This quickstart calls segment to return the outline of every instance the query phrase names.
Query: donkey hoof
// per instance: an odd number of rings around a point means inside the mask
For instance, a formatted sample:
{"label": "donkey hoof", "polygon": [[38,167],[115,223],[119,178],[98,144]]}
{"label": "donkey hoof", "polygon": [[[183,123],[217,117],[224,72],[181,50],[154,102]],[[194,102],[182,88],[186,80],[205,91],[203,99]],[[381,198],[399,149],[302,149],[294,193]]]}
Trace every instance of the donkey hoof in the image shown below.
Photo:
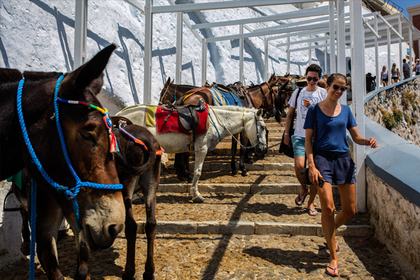
{"label": "donkey hoof", "polygon": [[198,197],[193,198],[193,202],[196,203],[203,203],[204,202],[204,198],[202,196],[198,196]]}
{"label": "donkey hoof", "polygon": [[236,175],[238,173],[238,169],[234,169],[236,170],[232,170],[232,175]]}
{"label": "donkey hoof", "polygon": [[181,181],[188,181],[188,178],[185,177],[181,175],[177,175],[177,178]]}
{"label": "donkey hoof", "polygon": [[248,171],[245,169],[244,169],[241,174],[241,175],[245,177],[246,176],[248,175]]}
{"label": "donkey hoof", "polygon": [[188,176],[188,181],[190,184],[193,180],[193,177],[190,173]]}

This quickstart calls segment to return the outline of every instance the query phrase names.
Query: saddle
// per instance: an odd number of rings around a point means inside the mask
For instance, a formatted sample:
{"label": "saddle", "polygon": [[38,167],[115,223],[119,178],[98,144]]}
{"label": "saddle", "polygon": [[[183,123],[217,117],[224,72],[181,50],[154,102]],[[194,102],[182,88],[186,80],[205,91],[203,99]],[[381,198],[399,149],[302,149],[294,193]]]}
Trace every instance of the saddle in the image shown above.
{"label": "saddle", "polygon": [[168,101],[167,104],[162,105],[162,111],[169,111],[169,115],[165,118],[164,122],[165,124],[173,112],[177,112],[178,114],[179,121],[182,127],[189,132],[191,136],[190,149],[191,151],[194,147],[196,135],[196,129],[200,121],[200,117],[198,112],[202,112],[206,110],[206,108],[202,99],[197,104],[183,105],[177,106],[179,105],[174,105]]}

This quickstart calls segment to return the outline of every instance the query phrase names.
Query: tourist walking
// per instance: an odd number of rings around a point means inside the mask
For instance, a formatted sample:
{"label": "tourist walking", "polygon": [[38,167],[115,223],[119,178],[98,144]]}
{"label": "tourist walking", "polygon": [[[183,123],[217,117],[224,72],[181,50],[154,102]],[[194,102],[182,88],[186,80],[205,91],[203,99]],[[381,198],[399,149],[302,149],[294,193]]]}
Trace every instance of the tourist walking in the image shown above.
{"label": "tourist walking", "polygon": [[396,63],[394,63],[392,64],[391,73],[391,84],[397,83],[399,81],[400,73],[399,69],[397,68],[396,67]]}
{"label": "tourist walking", "polygon": [[403,71],[404,79],[408,79],[410,75],[410,67],[408,63],[407,64],[406,59],[403,59]]}
{"label": "tourist walking", "polygon": [[296,119],[294,135],[290,138],[289,134],[285,132],[284,139],[284,143],[289,146],[292,146],[294,151],[294,161],[296,177],[300,183],[302,188],[295,200],[295,205],[302,206],[305,201],[307,195],[310,194],[308,205],[308,214],[314,216],[318,214],[314,206],[314,201],[316,194],[316,187],[310,187],[309,190],[307,185],[302,183],[300,173],[305,164],[305,131],[303,128],[308,108],[311,104],[315,104],[325,99],[327,94],[326,89],[320,87],[316,84],[320,79],[322,75],[322,69],[317,64],[310,64],[306,70],[305,76],[307,83],[307,87],[296,89],[293,93],[289,100],[289,109],[286,118],[285,131],[288,132],[293,120],[295,111],[296,109]]}
{"label": "tourist walking", "polygon": [[388,86],[388,73],[386,69],[386,66],[383,66],[382,68],[381,77],[382,85],[383,87]]}
{"label": "tourist walking", "polygon": [[416,76],[419,75],[420,75],[420,63],[418,58],[416,61],[415,70]]}
{"label": "tourist walking", "polygon": [[[325,273],[331,276],[338,276],[338,260],[337,251],[339,251],[339,247],[335,240],[335,230],[339,227],[347,222],[355,213],[356,202],[355,193],[355,165],[350,156],[346,130],[349,130],[351,136],[354,142],[359,145],[365,145],[375,149],[378,145],[374,138],[366,139],[359,134],[357,129],[355,120],[349,106],[339,103],[338,100],[346,90],[346,76],[337,73],[330,76],[327,81],[327,96],[325,100],[321,102],[316,106],[310,106],[307,115],[304,126],[306,130],[306,139],[305,146],[308,160],[309,176],[310,181],[317,185],[321,206],[321,220],[323,231],[330,253],[330,260]],[[333,197],[332,184],[337,184],[340,192],[341,204],[341,209],[338,214],[334,217],[334,202]],[[312,143],[312,138],[314,130],[314,122],[316,125],[316,133],[314,143]],[[316,110],[316,122],[314,119],[314,110]],[[323,186],[318,185],[322,180]]]}

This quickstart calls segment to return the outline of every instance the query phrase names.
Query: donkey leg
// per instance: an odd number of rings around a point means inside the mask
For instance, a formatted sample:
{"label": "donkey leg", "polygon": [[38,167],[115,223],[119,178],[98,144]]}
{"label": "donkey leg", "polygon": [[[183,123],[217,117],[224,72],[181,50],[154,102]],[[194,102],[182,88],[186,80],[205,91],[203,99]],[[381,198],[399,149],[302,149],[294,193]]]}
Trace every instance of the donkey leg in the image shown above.
{"label": "donkey leg", "polygon": [[125,229],[125,234],[127,242],[126,264],[122,278],[124,280],[130,280],[134,279],[135,269],[135,249],[137,228],[137,224],[133,216],[132,209],[132,196],[135,190],[135,186],[138,184],[139,177],[135,176],[124,180],[123,184],[124,186],[123,191],[124,203],[126,212]]}
{"label": "donkey leg", "polygon": [[193,178],[193,177],[190,172],[189,167],[189,160],[190,154],[189,152],[185,152],[184,154],[183,152],[183,163],[185,174],[185,176],[188,180],[188,182],[192,182]]}
{"label": "donkey leg", "polygon": [[30,255],[30,238],[29,219],[28,214],[27,210],[26,210],[22,208],[20,211],[21,212],[22,220],[22,235],[23,241],[21,245],[21,250],[24,255]]}
{"label": "donkey leg", "polygon": [[63,218],[63,214],[56,201],[49,193],[43,192],[41,188],[38,188],[39,192],[37,194],[37,209],[36,234],[37,252],[38,258],[49,279],[54,279],[65,280],[59,268],[56,242],[60,225]]}
{"label": "donkey leg", "polygon": [[242,172],[241,174],[242,176],[246,176],[248,173],[248,172],[245,167],[246,156],[249,156],[247,152],[248,152],[248,149],[243,148],[246,147],[248,143],[248,138],[243,134],[241,134],[240,143],[241,141],[240,154],[240,159],[239,168]]}
{"label": "donkey leg", "polygon": [[87,264],[89,257],[90,250],[87,244],[83,241],[81,241],[78,250],[78,265],[76,273],[74,279],[77,280],[89,280],[91,279]]}
{"label": "donkey leg", "polygon": [[140,183],[143,193],[145,197],[146,213],[146,223],[145,228],[147,239],[147,257],[145,265],[145,271],[143,275],[143,279],[148,280],[153,280],[154,278],[155,267],[154,262],[154,247],[156,231],[156,194],[159,183],[160,177],[160,172],[161,164],[158,158],[155,163],[153,168],[146,174],[141,178]]}
{"label": "donkey leg", "polygon": [[237,174],[238,170],[236,167],[236,161],[237,143],[235,139],[238,137],[238,134],[235,135],[235,138],[233,137],[232,138],[231,155],[231,166],[232,174],[235,175]]}
{"label": "donkey leg", "polygon": [[192,198],[194,203],[203,203],[204,199],[201,195],[198,190],[198,182],[201,175],[203,165],[205,157],[207,153],[207,146],[203,145],[202,144],[200,148],[199,146],[201,145],[196,145],[195,152],[195,153],[194,176],[190,192],[191,192]]}

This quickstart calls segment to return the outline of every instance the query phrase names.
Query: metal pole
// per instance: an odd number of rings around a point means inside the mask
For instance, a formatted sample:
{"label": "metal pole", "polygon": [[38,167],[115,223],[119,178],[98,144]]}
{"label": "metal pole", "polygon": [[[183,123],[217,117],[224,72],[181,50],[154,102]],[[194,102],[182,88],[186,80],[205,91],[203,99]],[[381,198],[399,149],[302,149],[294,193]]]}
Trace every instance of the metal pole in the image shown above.
{"label": "metal pole", "polygon": [[335,32],[334,13],[334,2],[330,0],[329,5],[329,13],[330,17],[329,22],[330,44],[330,72],[331,74],[336,72],[336,63],[335,58],[336,60],[335,51]]}
{"label": "metal pole", "polygon": [[207,71],[207,43],[206,38],[202,38],[202,61],[201,78],[201,83],[203,86],[207,79],[206,77]]}
{"label": "metal pole", "polygon": [[387,49],[388,67],[388,85],[391,85],[391,51],[391,32],[389,27],[387,27]]}
{"label": "metal pole", "polygon": [[311,42],[308,43],[309,51],[308,49],[309,54],[308,52],[309,60],[309,65],[312,64],[312,55]]}
{"label": "metal pole", "polygon": [[[239,41],[239,49],[240,63],[239,76],[239,80],[243,85],[244,81],[244,38],[240,38]],[[241,34],[243,34],[244,28],[243,24],[241,24],[239,28],[240,35]]]}
{"label": "metal pole", "polygon": [[86,59],[86,49],[87,27],[87,4],[88,6],[87,0],[76,0],[75,9],[75,32],[74,55],[74,59],[73,70],[84,64]]}
{"label": "metal pole", "polygon": [[[152,23],[153,19],[152,12],[152,0],[145,0],[145,36],[144,59],[144,83],[143,104],[151,104],[151,94],[152,96],[151,89],[151,79],[152,57]],[[140,98],[137,99],[140,100]]]}
{"label": "metal pole", "polygon": [[[364,31],[362,19],[362,5],[361,0],[350,0],[351,26],[351,42],[352,64],[351,70],[352,72],[353,113],[358,126],[358,130],[362,137],[365,135],[364,108],[365,83],[364,66]],[[356,164],[356,178],[357,182],[355,187],[356,193],[356,211],[361,212],[366,211],[366,170],[364,158],[365,158],[365,148],[366,147],[354,144],[353,147],[353,157]]]}
{"label": "metal pole", "polygon": [[[337,47],[338,51],[337,62],[337,72],[338,72],[344,75],[346,74],[346,67],[345,44],[345,25],[344,4],[344,0],[338,0],[337,2],[336,0],[337,14]],[[345,104],[346,104],[347,100],[346,94],[343,94],[339,101],[340,103]]]}
{"label": "metal pole", "polygon": [[[324,57],[324,68],[325,68],[323,72],[325,73],[323,74],[327,74],[328,72],[327,59],[328,47],[329,46],[325,46]],[[328,44],[328,40],[326,40],[325,43],[326,45]],[[326,35],[327,37],[327,34]]]}
{"label": "metal pole", "polygon": [[268,57],[269,59],[268,52],[268,39],[266,38],[264,38],[264,49],[265,57],[264,74],[264,81],[268,81],[268,63],[269,65]]}
{"label": "metal pole", "polygon": [[409,77],[412,77],[413,75],[412,70],[413,54],[412,56],[413,51],[413,47],[412,30],[413,29],[409,28],[409,61],[410,59],[409,66],[410,66],[409,69]]}
{"label": "metal pole", "polygon": [[291,67],[290,62],[290,36],[288,36],[287,39],[288,44],[287,49],[287,73],[291,74],[290,73],[290,65]]}
{"label": "metal pole", "polygon": [[178,11],[177,16],[177,29],[176,50],[176,68],[175,83],[177,84],[181,84],[182,68],[182,59],[183,29],[183,13]]}
{"label": "metal pole", "polygon": [[[400,80],[402,81],[404,79],[403,70],[403,64],[402,60],[405,55],[403,57],[402,48],[402,41],[399,37],[398,41],[399,45],[399,62],[400,68],[399,66],[400,72]],[[402,26],[401,17],[402,16],[398,17],[398,30],[399,34],[402,34]],[[398,66],[398,62],[397,60],[397,64]]]}
{"label": "metal pole", "polygon": [[[374,39],[375,43],[375,59],[376,77],[376,88],[377,90],[380,86],[381,80],[380,74],[381,70],[381,66],[379,64],[379,56],[378,43],[378,39],[375,35]],[[375,32],[378,32],[378,21],[376,13],[374,16],[374,28]]]}

